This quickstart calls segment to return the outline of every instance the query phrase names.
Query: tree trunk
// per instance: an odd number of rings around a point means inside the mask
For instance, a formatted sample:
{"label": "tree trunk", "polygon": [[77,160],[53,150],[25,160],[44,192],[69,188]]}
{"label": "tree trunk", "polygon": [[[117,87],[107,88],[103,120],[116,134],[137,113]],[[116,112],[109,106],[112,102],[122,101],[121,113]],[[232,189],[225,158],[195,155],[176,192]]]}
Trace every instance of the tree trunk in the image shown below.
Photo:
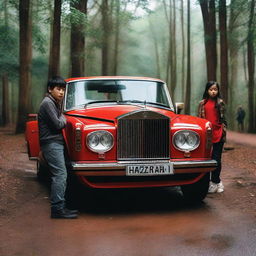
{"label": "tree trunk", "polygon": [[50,50],[49,63],[48,78],[51,78],[52,76],[59,75],[60,54],[60,44],[61,24],[61,2],[63,2],[59,0],[55,0],[54,3],[54,14],[52,28],[51,45]]}
{"label": "tree trunk", "polygon": [[172,99],[175,101],[175,97],[173,87],[173,83],[172,85],[173,79],[172,75],[173,73],[173,38],[172,40],[173,32],[173,24],[172,26],[173,19],[173,15],[172,0],[169,0],[170,7],[169,8],[169,43],[168,58],[168,62],[167,71],[169,75],[168,78],[169,81],[168,82]]}
{"label": "tree trunk", "polygon": [[109,11],[109,5],[108,0],[103,0],[102,3],[101,9],[102,17],[102,30],[103,28],[102,35],[102,75],[104,76],[109,74],[109,48],[110,34],[110,30]]}
{"label": "tree trunk", "polygon": [[[73,77],[77,77],[84,76],[85,70],[85,36],[84,37],[85,31],[84,32],[85,27],[84,20],[80,20],[79,22],[72,22],[71,25],[71,76]],[[75,8],[76,9],[82,13],[86,15],[87,13],[87,4],[88,0],[81,0],[77,1],[72,1],[71,7]]]}
{"label": "tree trunk", "polygon": [[6,72],[4,75],[3,73],[2,80],[3,91],[2,98],[2,123],[4,126],[9,124],[10,122],[10,111],[9,106],[10,108],[9,99],[9,86],[8,75]]}
{"label": "tree trunk", "polygon": [[184,22],[184,5],[183,0],[180,1],[181,5],[180,7],[181,23],[181,28],[182,46],[182,51],[181,70],[181,94],[184,101],[185,95],[185,39]]}
{"label": "tree trunk", "polygon": [[154,49],[155,53],[156,63],[156,68],[157,74],[156,72],[157,78],[161,78],[160,69],[160,58],[158,49],[158,45],[157,36],[156,36],[153,24],[150,19],[150,17],[148,18],[149,24],[149,25],[151,33],[153,40]]}
{"label": "tree trunk", "polygon": [[118,73],[118,63],[119,49],[119,45],[120,39],[119,41],[120,31],[120,0],[116,0],[116,17],[115,32],[115,36],[114,51],[113,68],[113,75],[117,75]]}
{"label": "tree trunk", "polygon": [[171,25],[172,27],[171,42],[172,40],[171,46],[172,48],[171,53],[171,89],[174,100],[175,100],[175,92],[177,81],[177,68],[176,45],[176,6],[175,1],[177,0],[170,0],[170,4],[172,1],[172,5],[169,7],[172,8],[172,21]]}
{"label": "tree trunk", "polygon": [[239,42],[237,34],[238,32],[236,28],[237,24],[236,17],[237,19],[238,11],[237,4],[237,0],[232,0],[230,6],[230,10],[229,31],[229,37],[230,69],[230,85],[228,89],[229,89],[229,98],[230,100],[228,106],[228,113],[231,118],[229,120],[229,129],[234,129],[235,125],[235,111],[237,107],[237,106],[234,105],[234,101],[235,91],[237,90],[238,70],[238,60]]}
{"label": "tree trunk", "polygon": [[[171,94],[171,87],[169,74],[170,69],[171,53],[171,24],[171,16],[169,19],[168,14],[166,0],[163,0],[163,4],[166,18],[169,28],[169,41],[167,47],[167,53],[166,70],[166,82],[168,86],[168,88]],[[173,96],[172,94],[171,96]]]}
{"label": "tree trunk", "polygon": [[249,12],[250,10],[250,13],[248,27],[247,49],[248,73],[248,94],[249,114],[249,124],[248,131],[251,132],[256,132],[255,118],[255,114],[254,91],[254,86],[255,80],[254,82],[255,68],[255,52],[254,43],[255,27],[254,23],[255,15],[255,0],[251,0],[250,7]]}
{"label": "tree trunk", "polygon": [[210,80],[216,81],[217,61],[217,57],[216,36],[216,28],[215,7],[215,0],[200,0],[200,4],[203,18],[204,28],[204,38],[206,55],[207,73],[207,77],[208,81],[212,81]]}
{"label": "tree trunk", "polygon": [[191,44],[190,39],[191,35],[190,28],[190,0],[187,0],[187,72],[186,87],[185,106],[185,114],[190,114],[190,107],[191,89],[191,53],[190,55],[191,48],[190,50]]}
{"label": "tree trunk", "polygon": [[19,12],[20,34],[20,66],[19,73],[20,77],[19,84],[19,98],[18,113],[16,129],[16,133],[24,132],[27,114],[29,113],[30,107],[30,101],[31,79],[31,70],[32,48],[32,27],[30,5],[30,0],[19,0]]}
{"label": "tree trunk", "polygon": [[221,88],[222,94],[224,100],[228,105],[228,52],[227,31],[227,17],[226,4],[226,0],[219,0],[219,18],[220,38],[220,71],[221,81],[220,79],[221,84]]}

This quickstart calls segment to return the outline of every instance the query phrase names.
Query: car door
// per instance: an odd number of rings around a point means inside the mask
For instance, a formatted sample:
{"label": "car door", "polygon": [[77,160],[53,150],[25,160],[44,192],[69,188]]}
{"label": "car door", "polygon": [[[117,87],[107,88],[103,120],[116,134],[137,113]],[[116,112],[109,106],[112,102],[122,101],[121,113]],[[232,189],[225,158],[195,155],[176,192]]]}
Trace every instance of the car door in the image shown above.
{"label": "car door", "polygon": [[[38,121],[36,120],[30,120],[26,122],[25,138],[27,143],[28,153],[30,159],[37,158],[39,155],[40,149],[39,142],[39,138]],[[36,118],[36,114],[32,117]],[[33,116],[29,116],[30,118]]]}

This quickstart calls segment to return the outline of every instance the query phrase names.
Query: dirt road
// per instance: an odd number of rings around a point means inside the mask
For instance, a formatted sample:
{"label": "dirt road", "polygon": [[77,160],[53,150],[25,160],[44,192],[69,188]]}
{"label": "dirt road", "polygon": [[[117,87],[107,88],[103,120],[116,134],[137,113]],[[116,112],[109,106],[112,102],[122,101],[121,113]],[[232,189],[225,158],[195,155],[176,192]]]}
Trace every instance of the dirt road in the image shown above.
{"label": "dirt road", "polygon": [[[49,218],[49,194],[46,186],[37,182],[35,175],[35,162],[29,161],[27,157],[24,139],[22,135],[11,135],[4,131],[0,132],[0,256],[49,256],[54,255],[119,256],[126,255],[130,256],[209,255],[235,255],[256,255],[256,139],[254,144],[247,143],[241,134],[229,133],[227,148],[223,155],[223,180],[226,191],[222,194],[208,195],[203,205],[195,207],[186,206],[179,191],[175,189],[131,190],[90,191],[81,194],[80,213],[79,218],[75,220],[54,220]],[[256,137],[252,136],[249,140],[251,143]],[[239,136],[240,140],[236,141]]]}

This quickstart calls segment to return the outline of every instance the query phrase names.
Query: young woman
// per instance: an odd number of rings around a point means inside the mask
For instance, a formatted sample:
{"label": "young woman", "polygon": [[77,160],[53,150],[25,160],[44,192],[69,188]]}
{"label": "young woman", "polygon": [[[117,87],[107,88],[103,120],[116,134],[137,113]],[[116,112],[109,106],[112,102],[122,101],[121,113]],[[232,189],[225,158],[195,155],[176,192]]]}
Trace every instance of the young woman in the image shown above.
{"label": "young woman", "polygon": [[226,140],[226,125],[227,125],[224,114],[225,112],[225,106],[224,102],[221,98],[219,85],[216,81],[211,81],[206,84],[205,90],[203,96],[203,100],[200,101],[199,106],[198,112],[198,116],[206,119],[212,123],[212,129],[213,131],[212,136],[213,150],[212,154],[212,158],[216,160],[218,164],[217,168],[211,173],[211,179],[208,193],[220,193],[224,191],[224,186],[222,182],[220,177],[221,169],[221,157],[224,143]]}

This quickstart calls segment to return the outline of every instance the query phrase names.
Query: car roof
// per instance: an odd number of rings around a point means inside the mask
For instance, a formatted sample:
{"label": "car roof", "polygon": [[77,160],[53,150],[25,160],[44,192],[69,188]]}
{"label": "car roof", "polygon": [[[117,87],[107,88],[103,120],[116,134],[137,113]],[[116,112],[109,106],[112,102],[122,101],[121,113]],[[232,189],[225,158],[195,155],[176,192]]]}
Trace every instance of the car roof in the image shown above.
{"label": "car roof", "polygon": [[149,81],[153,81],[160,82],[164,83],[165,82],[161,80],[156,78],[146,77],[128,76],[93,76],[91,77],[78,77],[65,79],[67,83],[68,82],[71,82],[85,80],[134,80]]}

